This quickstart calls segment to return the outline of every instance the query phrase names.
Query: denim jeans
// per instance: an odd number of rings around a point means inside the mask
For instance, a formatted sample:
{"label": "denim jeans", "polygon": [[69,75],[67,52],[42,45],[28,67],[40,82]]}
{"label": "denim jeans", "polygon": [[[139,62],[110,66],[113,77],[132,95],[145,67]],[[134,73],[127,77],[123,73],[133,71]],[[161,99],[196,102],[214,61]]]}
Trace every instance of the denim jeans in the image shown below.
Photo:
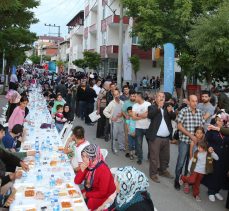
{"label": "denim jeans", "polygon": [[64,126],[64,124],[56,123],[55,124],[56,128],[58,132],[59,133],[60,133]]}
{"label": "denim jeans", "polygon": [[85,120],[84,119],[86,115],[87,104],[86,101],[79,101],[79,113],[81,120]]}
{"label": "denim jeans", "polygon": [[143,137],[146,136],[146,129],[142,129],[136,128],[136,148],[137,152],[138,160],[142,161],[143,159],[143,151],[142,149]]}
{"label": "denim jeans", "polygon": [[[189,154],[190,144],[188,144],[184,142],[180,141],[178,148],[178,155],[176,167],[175,173],[176,175],[176,179],[175,179],[178,183],[179,179],[179,178],[182,173],[183,166],[185,165],[185,175],[187,174],[187,170],[188,164],[187,166],[189,159]],[[185,164],[186,161],[186,166]]]}
{"label": "denim jeans", "polygon": [[136,138],[132,136],[129,134],[128,135],[128,139],[129,147],[128,145],[129,151],[131,151],[135,150],[136,146]]}

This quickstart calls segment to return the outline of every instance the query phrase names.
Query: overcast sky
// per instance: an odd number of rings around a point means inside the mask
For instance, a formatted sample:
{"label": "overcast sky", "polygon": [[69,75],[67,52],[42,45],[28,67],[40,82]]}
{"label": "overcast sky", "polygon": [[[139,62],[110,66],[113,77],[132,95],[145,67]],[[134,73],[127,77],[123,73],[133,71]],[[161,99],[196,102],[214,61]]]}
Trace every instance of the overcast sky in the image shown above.
{"label": "overcast sky", "polygon": [[60,31],[61,29],[61,36],[66,36],[67,32],[67,28],[66,25],[76,14],[80,9],[80,8],[84,8],[84,0],[40,0],[40,3],[41,2],[39,7],[34,9],[35,15],[39,20],[39,23],[35,24],[31,26],[31,31],[35,32],[38,35],[42,35],[52,33],[56,33],[58,32],[58,28],[56,28],[44,26],[44,24],[53,24],[61,26]]}

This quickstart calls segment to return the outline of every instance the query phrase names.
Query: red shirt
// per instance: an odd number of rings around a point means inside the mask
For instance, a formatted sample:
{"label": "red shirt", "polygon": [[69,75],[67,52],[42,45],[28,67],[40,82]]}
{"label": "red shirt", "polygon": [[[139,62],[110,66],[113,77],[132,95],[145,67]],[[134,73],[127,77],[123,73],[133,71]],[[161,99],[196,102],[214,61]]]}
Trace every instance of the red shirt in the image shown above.
{"label": "red shirt", "polygon": [[[86,198],[88,199],[88,203],[87,204],[89,209],[94,210],[96,209],[105,202],[108,197],[115,192],[116,188],[114,183],[114,179],[111,173],[109,168],[103,162],[95,171],[94,176],[94,180],[92,186],[92,190],[86,192]],[[74,181],[77,184],[81,184],[85,179],[86,173],[87,175],[88,170],[87,169],[83,172],[80,170],[78,171]],[[93,202],[89,200],[92,198]]]}

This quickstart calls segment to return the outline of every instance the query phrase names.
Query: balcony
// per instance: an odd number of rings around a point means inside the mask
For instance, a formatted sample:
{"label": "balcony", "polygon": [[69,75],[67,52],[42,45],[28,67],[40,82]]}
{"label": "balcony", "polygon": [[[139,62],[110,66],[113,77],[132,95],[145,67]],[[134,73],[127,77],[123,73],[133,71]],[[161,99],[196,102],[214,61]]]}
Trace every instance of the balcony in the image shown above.
{"label": "balcony", "polygon": [[73,28],[72,28],[70,32],[70,36],[77,35],[78,35],[82,36],[83,34],[83,26],[78,26]]}
{"label": "balcony", "polygon": [[[118,15],[112,15],[110,16],[105,19],[101,20],[101,31],[105,31],[107,30],[107,26],[119,26],[120,18],[120,16]],[[124,27],[127,27],[129,24],[129,17],[125,16],[124,15],[123,20]]]}
{"label": "balcony", "polygon": [[111,46],[106,46],[106,52],[108,56],[108,57],[117,55],[119,50],[119,46],[115,45],[109,45]]}
{"label": "balcony", "polygon": [[84,38],[87,39],[88,38],[88,34],[89,30],[87,26],[84,30]]}
{"label": "balcony", "polygon": [[101,58],[105,58],[106,56],[106,46],[104,45],[102,46],[100,46],[100,52]]}
{"label": "balcony", "polygon": [[97,32],[97,25],[95,24],[91,25],[89,28],[89,32],[92,34],[96,34]]}

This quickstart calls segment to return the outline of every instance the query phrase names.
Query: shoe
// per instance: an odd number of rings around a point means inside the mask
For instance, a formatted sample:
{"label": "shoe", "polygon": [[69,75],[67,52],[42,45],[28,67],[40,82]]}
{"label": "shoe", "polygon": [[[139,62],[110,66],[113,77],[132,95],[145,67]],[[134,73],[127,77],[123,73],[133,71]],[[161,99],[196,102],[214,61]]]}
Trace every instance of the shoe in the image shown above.
{"label": "shoe", "polygon": [[141,159],[140,161],[139,159],[137,162],[138,165],[141,165],[142,163]]}
{"label": "shoe", "polygon": [[180,175],[179,179],[179,183],[181,187],[184,183],[182,179],[182,175]]}
{"label": "shoe", "polygon": [[223,201],[224,199],[222,195],[218,193],[216,193],[215,196],[218,200]]}
{"label": "shoe", "polygon": [[174,188],[179,191],[180,189],[180,185],[178,181],[177,183],[176,179],[174,183]]}
{"label": "shoe", "polygon": [[159,175],[163,177],[170,178],[168,179],[173,179],[174,178],[167,170],[163,172],[159,172]]}
{"label": "shoe", "polygon": [[215,202],[215,195],[209,195],[209,201],[214,202]]}
{"label": "shoe", "polygon": [[201,200],[200,196],[196,196],[195,198],[197,202],[200,202]]}
{"label": "shoe", "polygon": [[189,184],[188,183],[184,183],[184,187],[183,190],[185,194],[189,194],[190,192]]}
{"label": "shoe", "polygon": [[125,156],[125,157],[129,158],[130,157],[130,153],[126,153]]}
{"label": "shoe", "polygon": [[160,183],[160,181],[157,175],[154,175],[150,177],[152,181],[156,183]]}

